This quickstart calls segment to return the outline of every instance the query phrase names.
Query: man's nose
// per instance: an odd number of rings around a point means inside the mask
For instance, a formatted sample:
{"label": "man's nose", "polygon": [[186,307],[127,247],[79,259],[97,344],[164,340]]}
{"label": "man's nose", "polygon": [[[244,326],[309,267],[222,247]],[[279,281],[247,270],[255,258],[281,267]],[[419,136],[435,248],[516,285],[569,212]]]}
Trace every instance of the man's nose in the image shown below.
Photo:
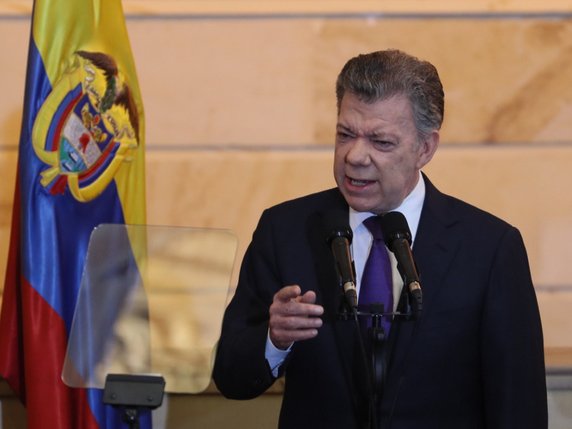
{"label": "man's nose", "polygon": [[346,162],[356,165],[366,165],[370,163],[370,148],[368,143],[366,139],[362,137],[357,137],[351,141],[349,147],[348,151],[346,155]]}

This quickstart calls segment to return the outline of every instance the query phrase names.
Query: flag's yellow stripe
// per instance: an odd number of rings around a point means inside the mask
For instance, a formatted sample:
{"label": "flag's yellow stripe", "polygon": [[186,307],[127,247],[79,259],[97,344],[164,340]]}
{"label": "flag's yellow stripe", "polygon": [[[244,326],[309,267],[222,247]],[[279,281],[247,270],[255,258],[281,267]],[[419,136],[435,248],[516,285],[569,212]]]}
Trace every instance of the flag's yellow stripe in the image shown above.
{"label": "flag's yellow stripe", "polygon": [[[33,28],[33,37],[37,48],[43,60],[46,73],[53,87],[61,76],[76,51],[81,50],[105,53],[112,56],[116,62],[119,70],[130,89],[139,113],[139,149],[132,152],[133,162],[126,161],[118,171],[115,178],[124,213],[125,223],[138,224],[145,224],[145,198],[144,173],[144,134],[145,126],[142,101],[124,18],[121,0],[95,0],[91,1],[75,0],[54,0],[46,1],[38,0],[35,5]],[[51,10],[58,13],[47,13]]]}

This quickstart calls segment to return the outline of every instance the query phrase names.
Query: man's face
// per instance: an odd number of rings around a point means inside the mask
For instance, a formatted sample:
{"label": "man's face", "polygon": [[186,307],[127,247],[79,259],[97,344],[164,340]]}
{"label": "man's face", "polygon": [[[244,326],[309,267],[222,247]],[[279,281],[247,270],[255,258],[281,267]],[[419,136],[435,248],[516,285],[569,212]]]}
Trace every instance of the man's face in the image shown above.
{"label": "man's face", "polygon": [[395,209],[414,188],[419,178],[419,171],[431,158],[438,144],[439,136],[437,131],[433,132],[429,138],[419,141],[410,104],[405,96],[399,95],[372,103],[361,102],[353,93],[346,93],[342,99],[337,123],[334,162],[334,174],[337,185],[350,206],[356,210],[383,213]]}

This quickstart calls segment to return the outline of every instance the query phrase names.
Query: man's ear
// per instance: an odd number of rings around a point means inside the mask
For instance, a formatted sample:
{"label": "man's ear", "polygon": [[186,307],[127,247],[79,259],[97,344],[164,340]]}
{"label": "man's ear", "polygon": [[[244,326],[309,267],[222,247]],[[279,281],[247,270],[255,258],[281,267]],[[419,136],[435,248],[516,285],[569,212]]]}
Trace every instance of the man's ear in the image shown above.
{"label": "man's ear", "polygon": [[420,142],[418,162],[417,168],[422,169],[426,164],[430,162],[438,147],[440,139],[440,135],[438,130],[433,130],[428,136],[423,138]]}

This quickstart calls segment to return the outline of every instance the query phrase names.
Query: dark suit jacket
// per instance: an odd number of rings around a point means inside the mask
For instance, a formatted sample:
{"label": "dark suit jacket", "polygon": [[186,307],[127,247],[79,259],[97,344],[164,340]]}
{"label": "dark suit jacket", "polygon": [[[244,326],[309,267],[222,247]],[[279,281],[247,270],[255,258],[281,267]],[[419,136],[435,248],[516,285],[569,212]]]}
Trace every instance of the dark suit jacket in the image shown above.
{"label": "dark suit jacket", "polygon": [[[426,194],[413,251],[422,284],[424,311],[417,321],[394,321],[387,346],[389,358],[387,378],[383,390],[378,421],[384,429],[448,429],[491,428],[546,429],[547,411],[542,330],[524,244],[518,230],[498,218],[440,192],[426,178]],[[247,399],[261,395],[274,381],[264,357],[270,305],[275,292],[285,285],[298,284],[304,290],[316,290],[318,302],[325,307],[324,324],[315,339],[296,343],[282,369],[285,376],[285,389],[280,418],[280,428],[365,428],[369,425],[367,385],[364,360],[357,346],[356,324],[338,318],[341,292],[331,253],[326,242],[322,216],[328,210],[349,208],[337,188],[280,204],[263,213],[244,258],[236,293],[226,311],[213,376],[219,390],[228,398]]]}

